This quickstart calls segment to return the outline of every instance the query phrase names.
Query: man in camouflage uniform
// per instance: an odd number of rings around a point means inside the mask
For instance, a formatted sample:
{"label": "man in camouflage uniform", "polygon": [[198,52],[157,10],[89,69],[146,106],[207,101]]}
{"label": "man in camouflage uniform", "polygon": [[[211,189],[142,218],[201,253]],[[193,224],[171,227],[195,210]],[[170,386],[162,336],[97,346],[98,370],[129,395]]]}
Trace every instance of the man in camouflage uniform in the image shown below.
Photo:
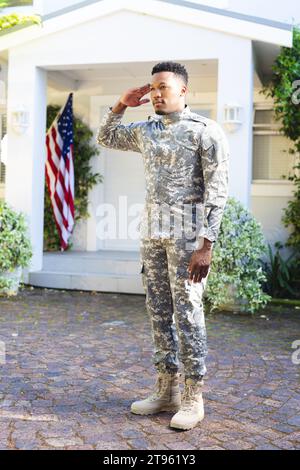
{"label": "man in camouflage uniform", "polygon": [[[162,411],[177,410],[170,423],[171,427],[189,430],[204,418],[204,411],[202,395],[203,377],[206,373],[205,359],[207,354],[207,344],[203,302],[202,298],[210,269],[213,244],[217,239],[222,217],[228,194],[228,145],[224,132],[216,122],[191,111],[185,100],[187,89],[188,75],[183,65],[173,62],[162,62],[152,69],[153,83],[126,91],[113,107],[109,107],[102,120],[97,137],[97,142],[106,147],[121,150],[139,152],[143,155],[146,184],[146,197],[140,225],[141,269],[146,296],[146,305],[150,320],[155,349],[153,361],[158,373],[155,392],[145,400],[133,402],[131,412],[138,414],[152,414]],[[124,126],[121,121],[126,108],[139,106],[150,101],[141,97],[150,92],[156,115],[149,116],[147,121],[134,122]],[[185,383],[182,398],[179,386],[179,365],[178,351],[184,367]]]}

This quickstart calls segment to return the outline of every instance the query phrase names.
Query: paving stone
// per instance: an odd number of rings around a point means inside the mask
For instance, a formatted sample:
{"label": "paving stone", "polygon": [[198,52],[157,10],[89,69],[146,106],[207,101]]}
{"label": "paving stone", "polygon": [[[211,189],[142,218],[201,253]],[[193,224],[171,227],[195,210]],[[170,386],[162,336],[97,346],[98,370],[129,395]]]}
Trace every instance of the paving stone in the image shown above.
{"label": "paving stone", "polygon": [[215,450],[234,449],[300,449],[300,408],[299,373],[291,361],[290,347],[295,339],[295,332],[299,330],[300,319],[294,309],[270,305],[261,312],[270,319],[262,325],[259,315],[232,314],[228,312],[206,313],[208,342],[207,373],[203,395],[206,412],[205,419],[194,429],[187,431],[176,431],[168,426],[173,413],[162,413],[152,416],[133,415],[130,411],[131,402],[147,396],[155,384],[156,372],[152,360],[152,342],[150,324],[145,308],[145,297],[140,295],[81,292],[22,288],[15,299],[0,298],[0,340],[6,344],[6,363],[1,365],[0,384],[0,449],[101,449],[105,450],[156,449],[190,450],[199,449]]}
{"label": "paving stone", "polygon": [[49,438],[45,439],[46,444],[47,444],[53,447],[60,448],[64,448],[68,446],[79,446],[83,443],[81,439],[77,438],[57,437],[55,438]]}

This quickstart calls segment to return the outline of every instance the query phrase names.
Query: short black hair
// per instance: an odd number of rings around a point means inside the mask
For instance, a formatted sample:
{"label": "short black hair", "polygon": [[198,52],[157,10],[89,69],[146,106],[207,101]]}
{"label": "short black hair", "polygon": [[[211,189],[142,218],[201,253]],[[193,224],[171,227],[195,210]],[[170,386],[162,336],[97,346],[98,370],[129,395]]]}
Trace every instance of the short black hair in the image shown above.
{"label": "short black hair", "polygon": [[161,62],[155,65],[153,68],[151,73],[152,75],[159,72],[168,71],[172,72],[182,78],[186,86],[187,86],[188,82],[188,74],[186,68],[181,64],[176,62],[168,61],[164,61],[166,62]]}

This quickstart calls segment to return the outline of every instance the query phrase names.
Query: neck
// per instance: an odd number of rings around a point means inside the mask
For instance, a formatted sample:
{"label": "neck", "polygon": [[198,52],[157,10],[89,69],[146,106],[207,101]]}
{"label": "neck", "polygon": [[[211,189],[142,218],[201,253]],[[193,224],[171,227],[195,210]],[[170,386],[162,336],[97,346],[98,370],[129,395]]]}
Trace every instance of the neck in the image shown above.
{"label": "neck", "polygon": [[188,105],[186,104],[184,104],[184,106],[181,110],[173,111],[172,112],[160,115],[159,116],[162,122],[167,123],[179,121],[181,119],[182,119],[189,110]]}

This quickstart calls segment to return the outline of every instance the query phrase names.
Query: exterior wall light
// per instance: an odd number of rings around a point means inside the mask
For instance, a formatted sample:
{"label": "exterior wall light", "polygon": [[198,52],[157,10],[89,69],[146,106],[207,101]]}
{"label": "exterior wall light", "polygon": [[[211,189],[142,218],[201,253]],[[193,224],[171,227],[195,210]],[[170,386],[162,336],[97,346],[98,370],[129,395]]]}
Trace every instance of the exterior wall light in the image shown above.
{"label": "exterior wall light", "polygon": [[18,106],[20,107],[15,108],[12,112],[12,127],[15,132],[20,135],[25,133],[27,129],[29,126],[29,113],[23,105]]}
{"label": "exterior wall light", "polygon": [[236,103],[229,103],[231,104],[226,104],[224,107],[224,125],[229,132],[234,132],[242,125],[241,114],[242,107]]}

